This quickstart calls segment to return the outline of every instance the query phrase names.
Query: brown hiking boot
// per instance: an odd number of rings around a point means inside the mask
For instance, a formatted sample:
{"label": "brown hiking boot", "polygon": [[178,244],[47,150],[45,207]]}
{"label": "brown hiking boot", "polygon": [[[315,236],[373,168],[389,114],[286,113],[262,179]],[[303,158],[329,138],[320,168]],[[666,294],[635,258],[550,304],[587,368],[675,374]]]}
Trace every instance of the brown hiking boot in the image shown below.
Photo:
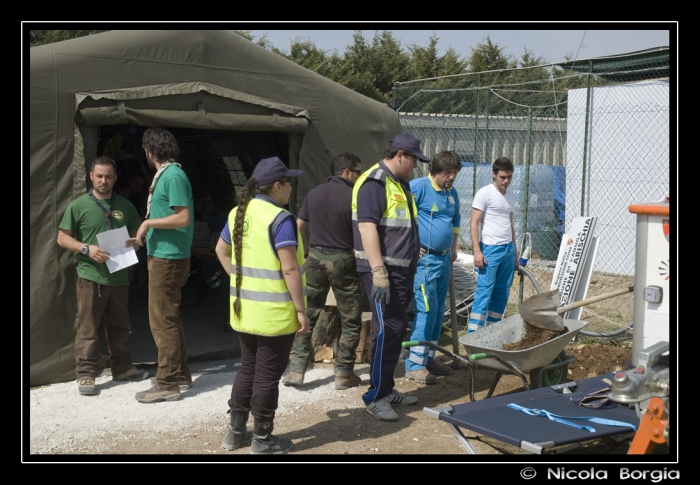
{"label": "brown hiking boot", "polygon": [[282,383],[286,386],[299,386],[303,384],[304,378],[304,372],[290,372],[282,379]]}
{"label": "brown hiking boot", "polygon": [[358,386],[361,382],[361,378],[353,373],[348,376],[335,376],[335,390],[342,390]]}
{"label": "brown hiking boot", "polygon": [[405,371],[405,377],[407,378],[423,384],[430,385],[437,383],[437,378],[429,371],[425,368],[421,368],[414,371]]}
{"label": "brown hiking boot", "polygon": [[453,370],[451,367],[436,361],[431,361],[426,365],[426,369],[436,376],[441,375],[447,375],[451,374]]}
{"label": "brown hiking boot", "polygon": [[180,399],[180,391],[179,387],[171,390],[163,389],[156,385],[146,391],[138,392],[135,396],[136,400],[142,403],[152,403],[166,401],[175,401]]}
{"label": "brown hiking boot", "polygon": [[117,381],[139,381],[144,379],[148,377],[149,373],[145,370],[141,370],[135,367],[133,367],[126,372],[122,374],[117,376],[113,376],[112,380]]}
{"label": "brown hiking boot", "polygon": [[95,379],[91,377],[82,377],[77,379],[78,385],[79,395],[96,395],[96,390]]}
{"label": "brown hiking boot", "polygon": [[[191,389],[192,387],[192,382],[190,381],[185,380],[184,378],[180,378],[178,382],[179,387],[181,392],[183,392]],[[153,376],[150,380],[152,386],[156,386],[157,384],[157,378]]]}

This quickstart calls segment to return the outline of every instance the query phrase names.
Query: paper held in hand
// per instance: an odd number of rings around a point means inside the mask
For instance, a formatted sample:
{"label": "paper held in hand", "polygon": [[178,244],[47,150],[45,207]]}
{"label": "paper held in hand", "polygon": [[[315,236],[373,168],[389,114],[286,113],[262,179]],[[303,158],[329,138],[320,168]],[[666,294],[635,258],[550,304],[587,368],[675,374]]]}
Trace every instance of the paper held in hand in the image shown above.
{"label": "paper held in hand", "polygon": [[130,238],[126,227],[109,230],[97,235],[98,245],[110,253],[110,258],[106,263],[110,273],[115,272],[137,263],[138,259],[135,251],[133,247],[127,247],[125,242]]}

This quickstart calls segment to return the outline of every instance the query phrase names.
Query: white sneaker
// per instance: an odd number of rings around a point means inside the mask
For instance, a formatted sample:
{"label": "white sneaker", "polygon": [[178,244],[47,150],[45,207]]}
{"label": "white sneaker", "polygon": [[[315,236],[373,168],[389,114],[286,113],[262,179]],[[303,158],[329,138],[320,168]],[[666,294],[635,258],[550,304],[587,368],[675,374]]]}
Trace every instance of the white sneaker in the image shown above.
{"label": "white sneaker", "polygon": [[399,420],[398,414],[394,411],[389,403],[388,398],[386,397],[379,400],[373,402],[366,407],[368,412],[374,416],[378,419],[382,421],[389,422],[395,422]]}
{"label": "white sneaker", "polygon": [[390,393],[385,399],[392,405],[403,406],[407,406],[414,405],[418,403],[418,397],[406,395],[393,388],[391,395]]}

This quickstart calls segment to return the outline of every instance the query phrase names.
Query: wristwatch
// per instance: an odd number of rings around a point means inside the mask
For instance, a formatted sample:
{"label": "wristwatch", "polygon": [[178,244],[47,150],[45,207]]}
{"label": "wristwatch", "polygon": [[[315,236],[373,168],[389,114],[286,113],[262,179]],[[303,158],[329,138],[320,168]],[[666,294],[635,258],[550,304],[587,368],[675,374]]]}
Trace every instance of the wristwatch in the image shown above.
{"label": "wristwatch", "polygon": [[87,244],[83,246],[81,250],[81,254],[86,255],[86,257],[89,253],[89,245]]}

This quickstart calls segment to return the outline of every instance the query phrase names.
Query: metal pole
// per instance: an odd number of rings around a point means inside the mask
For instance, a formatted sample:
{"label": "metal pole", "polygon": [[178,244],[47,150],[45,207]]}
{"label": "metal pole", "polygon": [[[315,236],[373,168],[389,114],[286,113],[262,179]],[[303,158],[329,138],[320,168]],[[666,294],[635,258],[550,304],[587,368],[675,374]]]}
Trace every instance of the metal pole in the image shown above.
{"label": "metal pole", "polygon": [[525,174],[524,175],[524,209],[523,220],[521,229],[523,235],[527,230],[527,221],[529,202],[529,176],[531,160],[531,153],[532,115],[532,108],[528,106],[528,118],[526,142]]}
{"label": "metal pole", "polygon": [[[450,303],[451,328],[453,352],[457,355],[459,355],[459,346],[458,337],[457,320],[455,286],[454,277],[453,264],[451,261],[450,266],[451,271],[449,287]],[[456,368],[459,365],[457,359],[453,359],[453,364]]]}
{"label": "metal pole", "polygon": [[582,182],[581,195],[581,210],[580,215],[585,217],[585,204],[586,182],[586,171],[588,148],[589,126],[590,114],[591,92],[592,62],[593,61],[589,60],[589,73],[587,81],[587,90],[586,111],[584,133],[583,162],[581,184]]}
{"label": "metal pole", "polygon": [[[475,116],[474,133],[474,146],[473,169],[473,179],[472,194],[472,198],[475,196],[477,180],[477,143],[478,123],[479,101],[480,74],[477,74],[476,104]],[[472,246],[474,243],[472,240]]]}
{"label": "metal pole", "polygon": [[486,105],[486,134],[483,146],[483,157],[484,161],[488,163],[488,162],[492,157],[489,156],[487,151],[490,144],[490,108],[489,104],[490,98],[490,90],[487,90]]}
{"label": "metal pole", "polygon": [[[528,107],[528,119],[526,145],[525,173],[524,180],[524,210],[522,227],[521,231],[521,235],[524,235],[527,231],[527,224],[529,201],[529,189],[530,175],[531,153],[532,141],[531,143],[532,131],[532,107]],[[519,288],[519,303],[523,304],[523,299],[524,281],[521,277]]]}

